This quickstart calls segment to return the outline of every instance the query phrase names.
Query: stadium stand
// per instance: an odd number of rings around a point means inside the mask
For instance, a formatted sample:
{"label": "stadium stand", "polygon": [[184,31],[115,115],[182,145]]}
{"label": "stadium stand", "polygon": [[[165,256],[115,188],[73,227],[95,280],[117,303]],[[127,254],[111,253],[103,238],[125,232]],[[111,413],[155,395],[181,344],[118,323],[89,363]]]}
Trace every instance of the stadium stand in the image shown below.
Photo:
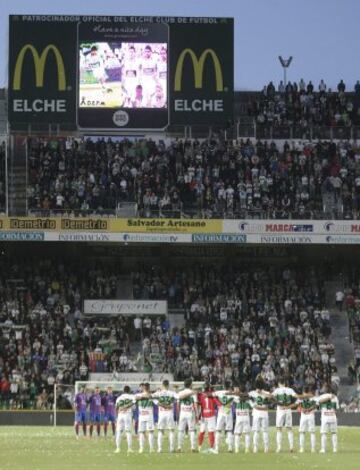
{"label": "stadium stand", "polygon": [[89,372],[119,372],[123,371],[170,372],[179,380],[192,376],[199,381],[208,378],[214,383],[221,383],[226,378],[241,379],[250,389],[257,374],[261,374],[269,385],[273,385],[278,375],[289,375],[294,386],[310,384],[318,389],[336,374],[334,348],[330,341],[329,312],[324,305],[323,276],[314,270],[279,268],[271,269],[223,266],[202,266],[142,268],[132,272],[134,298],[166,298],[171,306],[182,306],[186,312],[186,324],[181,328],[172,328],[167,319],[140,317],[140,329],[133,328],[135,321],[126,317],[88,319],[81,314],[83,298],[116,298],[116,284],[121,273],[97,260],[92,262],[55,262],[45,259],[2,260],[0,292],[1,302],[0,320],[1,324],[0,351],[1,401],[3,407],[20,408],[50,408],[53,398],[53,384],[72,384],[76,380],[86,380]]}
{"label": "stadium stand", "polygon": [[[295,134],[305,139],[310,138],[313,132],[318,133],[319,128],[323,127],[334,128],[349,128],[360,125],[359,105],[360,101],[360,82],[356,83],[353,93],[345,93],[346,86],[342,79],[338,84],[336,91],[329,89],[322,79],[316,90],[311,80],[307,85],[302,78],[299,82],[284,84],[282,80],[278,86],[277,91],[272,81],[264,87],[260,97],[249,104],[249,114],[256,119],[256,123],[262,136],[287,137],[290,127]],[[285,131],[285,136],[280,134]]]}
{"label": "stadium stand", "polygon": [[58,140],[30,139],[29,144],[29,172],[28,205],[32,213],[41,215],[88,214],[115,215],[118,206],[125,202],[137,203],[137,215],[147,217],[253,218],[343,218],[352,219],[357,218],[360,207],[360,152],[356,144],[349,141],[336,143],[319,141],[312,143],[306,141],[282,143],[242,140],[238,144],[220,140],[155,142],[151,140],[137,142],[102,140]]}
{"label": "stadium stand", "polygon": [[[153,328],[151,333],[144,338],[144,356],[164,351],[166,359],[166,366],[179,380],[191,376],[201,379],[209,379],[215,383],[222,383],[225,379],[238,380],[250,387],[259,372],[269,385],[273,385],[278,375],[292,375],[297,386],[308,384],[318,387],[321,382],[331,380],[334,363],[334,350],[329,340],[331,329],[329,325],[329,313],[324,306],[321,278],[314,272],[305,278],[303,271],[277,270],[258,270],[232,269],[227,266],[221,269],[212,267],[182,270],[183,287],[179,289],[181,273],[173,274],[172,286],[177,286],[173,293],[183,292],[187,318],[185,331],[173,330],[170,338],[165,338]],[[152,284],[149,278],[143,284],[143,293],[147,283]],[[158,273],[153,278],[153,284],[157,283]],[[155,295],[161,295],[161,289]]]}
{"label": "stadium stand", "polygon": [[3,142],[0,138],[0,214],[5,213],[6,207],[6,165],[5,161],[6,155],[6,146],[5,139]]}

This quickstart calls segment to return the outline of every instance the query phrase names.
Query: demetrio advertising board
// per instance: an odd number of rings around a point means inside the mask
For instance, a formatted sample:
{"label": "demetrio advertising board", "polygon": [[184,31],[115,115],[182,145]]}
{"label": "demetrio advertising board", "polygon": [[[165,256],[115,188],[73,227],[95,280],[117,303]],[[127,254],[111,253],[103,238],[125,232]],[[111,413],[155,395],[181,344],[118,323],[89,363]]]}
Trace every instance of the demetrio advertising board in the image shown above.
{"label": "demetrio advertising board", "polygon": [[360,245],[360,221],[347,221],[293,220],[289,221],[279,220],[244,220],[180,219],[132,218],[124,219],[96,217],[92,218],[58,217],[48,218],[26,217],[0,217],[0,240],[16,242],[26,241],[95,242],[116,242],[126,244],[152,243],[159,244],[209,244],[284,245]]}
{"label": "demetrio advertising board", "polygon": [[233,115],[234,33],[233,18],[148,17],[32,15],[11,15],[9,19],[9,123],[77,123],[80,128],[164,129],[168,124],[224,124],[232,120]]}

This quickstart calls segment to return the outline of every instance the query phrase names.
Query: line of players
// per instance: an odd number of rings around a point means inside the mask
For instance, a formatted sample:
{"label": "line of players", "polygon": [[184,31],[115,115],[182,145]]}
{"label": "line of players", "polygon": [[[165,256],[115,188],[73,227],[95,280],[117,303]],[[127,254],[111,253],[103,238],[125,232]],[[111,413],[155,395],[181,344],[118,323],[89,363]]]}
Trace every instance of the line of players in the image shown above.
{"label": "line of players", "polygon": [[[148,434],[149,451],[154,453],[154,407],[158,406],[157,443],[157,451],[162,453],[164,434],[168,430],[169,452],[175,452],[175,419],[177,415],[177,452],[182,452],[185,434],[189,433],[191,452],[201,451],[206,431],[208,434],[209,448],[206,452],[218,454],[223,432],[225,433],[228,452],[240,452],[240,439],[243,435],[245,453],[250,452],[251,430],[253,434],[252,449],[254,453],[258,453],[260,432],[262,436],[264,452],[269,452],[269,406],[276,404],[276,452],[281,452],[283,428],[287,430],[290,452],[294,452],[294,437],[292,429],[292,411],[297,408],[300,413],[299,438],[299,451],[304,453],[305,433],[310,433],[311,452],[316,452],[315,411],[321,409],[321,453],[326,453],[327,435],[331,433],[333,452],[337,452],[337,420],[336,411],[339,406],[338,399],[328,388],[319,396],[315,396],[307,386],[300,395],[286,385],[286,380],[281,380],[276,388],[271,393],[266,390],[263,380],[259,378],[256,382],[256,389],[247,393],[244,387],[232,387],[229,383],[225,384],[224,390],[215,391],[206,383],[202,391],[193,389],[191,379],[185,380],[183,390],[179,392],[170,390],[168,380],[163,381],[161,390],[151,391],[149,383],[141,384],[139,393],[132,394],[129,386],[125,386],[123,392],[116,399],[110,388],[105,396],[101,397],[99,387],[95,391],[88,401],[84,389],[75,396],[76,415],[75,422],[76,435],[79,436],[79,426],[83,426],[84,435],[86,435],[86,406],[90,403],[90,436],[95,425],[100,436],[101,408],[105,409],[104,424],[104,434],[106,435],[109,421],[115,435],[116,453],[120,452],[122,436],[126,435],[128,453],[132,453],[133,410],[136,405],[138,412],[137,430],[139,437],[139,453],[143,453],[145,446],[145,434]],[[198,444],[196,446],[196,426],[199,422]],[[251,426],[250,413],[253,417]]]}
{"label": "line of players", "polygon": [[[140,58],[136,49],[143,45],[133,44],[126,44],[127,49],[123,50],[123,48],[117,50],[117,54],[105,43],[107,47],[100,55],[99,45],[94,44],[86,54],[80,54],[80,69],[91,71],[101,88],[101,92],[106,94],[114,91],[107,84],[108,76],[106,70],[116,65],[121,71],[121,80],[122,98],[119,97],[122,106],[128,108],[140,108],[144,107],[157,108],[162,108],[166,106],[167,96],[167,51],[165,43],[157,52],[157,46],[145,45]],[[80,106],[85,105],[86,100],[83,96]],[[82,85],[85,91],[86,86]]]}

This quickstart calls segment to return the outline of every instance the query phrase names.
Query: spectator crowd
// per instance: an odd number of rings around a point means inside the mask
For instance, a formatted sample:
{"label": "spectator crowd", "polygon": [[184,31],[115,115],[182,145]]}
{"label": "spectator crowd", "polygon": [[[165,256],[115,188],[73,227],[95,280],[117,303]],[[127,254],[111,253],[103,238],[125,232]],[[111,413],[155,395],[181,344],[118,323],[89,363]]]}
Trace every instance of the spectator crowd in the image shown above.
{"label": "spectator crowd", "polygon": [[76,263],[26,259],[16,262],[12,259],[1,263],[0,276],[0,398],[2,406],[17,408],[49,408],[53,400],[53,384],[73,384],[77,380],[87,380],[89,372],[107,372],[115,375],[119,372],[170,372],[178,381],[190,376],[197,380],[209,379],[213,383],[221,383],[225,379],[242,380],[249,388],[260,373],[268,385],[273,385],[279,375],[287,375],[295,387],[309,384],[318,389],[325,382],[331,381],[336,385],[336,368],[333,346],[330,341],[329,311],[325,308],[322,276],[314,270],[298,270],[221,266],[155,267],[148,269],[143,267],[131,274],[134,299],[167,299],[171,306],[181,308],[187,313],[183,326],[172,329],[167,318],[153,316],[131,318],[124,316],[88,318],[82,314],[82,303],[85,298],[115,298],[120,273],[99,261]]}
{"label": "spectator crowd", "polygon": [[360,81],[356,83],[352,93],[346,93],[346,86],[342,79],[337,86],[337,90],[331,90],[322,79],[317,87],[310,81],[306,84],[302,78],[298,83],[289,81],[286,85],[282,80],[276,88],[272,81],[263,88],[260,98],[250,103],[249,114],[255,118],[258,126],[265,130],[281,128],[292,128],[298,130],[303,138],[309,137],[309,128],[315,129],[322,126],[334,128],[341,127],[360,126]]}
{"label": "spectator crowd", "polygon": [[[111,368],[123,370],[124,359],[130,350],[130,326],[128,318],[122,316],[104,320],[99,318],[93,320],[82,317],[82,303],[84,298],[115,298],[116,277],[110,270],[99,267],[93,268],[88,265],[84,269],[74,264],[66,266],[60,262],[55,263],[47,260],[28,260],[17,263],[13,261],[1,262],[0,277],[0,401],[3,406],[48,408],[53,400],[53,384],[74,384],[75,380],[86,380],[90,371],[104,372]],[[137,367],[126,359],[126,370],[133,370]]]}
{"label": "spectator crowd", "polygon": [[155,142],[151,140],[136,141],[86,140],[63,140],[47,141],[32,138],[29,142],[29,172],[28,205],[31,212],[44,215],[69,214],[83,215],[96,214],[114,214],[124,202],[132,203],[135,208],[134,215],[147,217],[256,218],[357,218],[360,208],[360,150],[355,143],[348,141],[338,142],[289,142],[281,143],[242,140],[237,143],[219,140]]}
{"label": "spectator crowd", "polygon": [[6,161],[5,163],[6,155],[6,143],[7,142],[4,141],[0,142],[0,214],[5,213],[6,209]]}
{"label": "spectator crowd", "polygon": [[334,355],[334,348],[329,339],[331,331],[329,322],[330,313],[324,306],[321,277],[314,271],[309,272],[288,270],[250,270],[225,267],[221,268],[200,267],[185,269],[168,277],[170,282],[164,290],[164,273],[143,274],[142,282],[140,272],[136,274],[136,290],[146,294],[156,292],[156,296],[163,297],[166,290],[181,299],[187,313],[186,327],[165,331],[155,325],[144,335],[143,346],[144,356],[151,362],[152,355],[159,356],[157,371],[173,373],[178,380],[193,377],[198,380],[208,380],[213,383],[222,383],[226,380],[241,381],[249,388],[253,385],[255,377],[260,374],[269,386],[274,386],[279,375],[287,375],[295,387],[310,385],[318,390],[323,382],[331,382],[336,389],[339,385]]}

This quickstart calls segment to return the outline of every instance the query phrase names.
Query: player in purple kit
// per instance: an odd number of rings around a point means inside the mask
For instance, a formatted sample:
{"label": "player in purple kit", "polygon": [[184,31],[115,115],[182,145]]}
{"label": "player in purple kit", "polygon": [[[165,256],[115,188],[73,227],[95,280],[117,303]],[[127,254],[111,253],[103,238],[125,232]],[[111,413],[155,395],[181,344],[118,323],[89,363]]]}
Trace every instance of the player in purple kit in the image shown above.
{"label": "player in purple kit", "polygon": [[98,438],[100,436],[101,422],[101,417],[102,399],[100,393],[100,389],[99,387],[95,387],[95,392],[90,398],[90,437],[92,437],[94,424],[95,425],[96,425],[97,434]]}
{"label": "player in purple kit", "polygon": [[85,392],[85,388],[81,386],[80,392],[76,394],[74,402],[75,402],[75,430],[77,438],[79,437],[79,428],[82,423],[84,437],[86,434],[86,418],[87,398]]}
{"label": "player in purple kit", "polygon": [[112,432],[115,437],[116,423],[116,415],[115,406],[116,398],[112,391],[112,387],[108,387],[106,395],[103,397],[102,402],[104,409],[104,435],[107,436],[108,423],[111,422]]}

